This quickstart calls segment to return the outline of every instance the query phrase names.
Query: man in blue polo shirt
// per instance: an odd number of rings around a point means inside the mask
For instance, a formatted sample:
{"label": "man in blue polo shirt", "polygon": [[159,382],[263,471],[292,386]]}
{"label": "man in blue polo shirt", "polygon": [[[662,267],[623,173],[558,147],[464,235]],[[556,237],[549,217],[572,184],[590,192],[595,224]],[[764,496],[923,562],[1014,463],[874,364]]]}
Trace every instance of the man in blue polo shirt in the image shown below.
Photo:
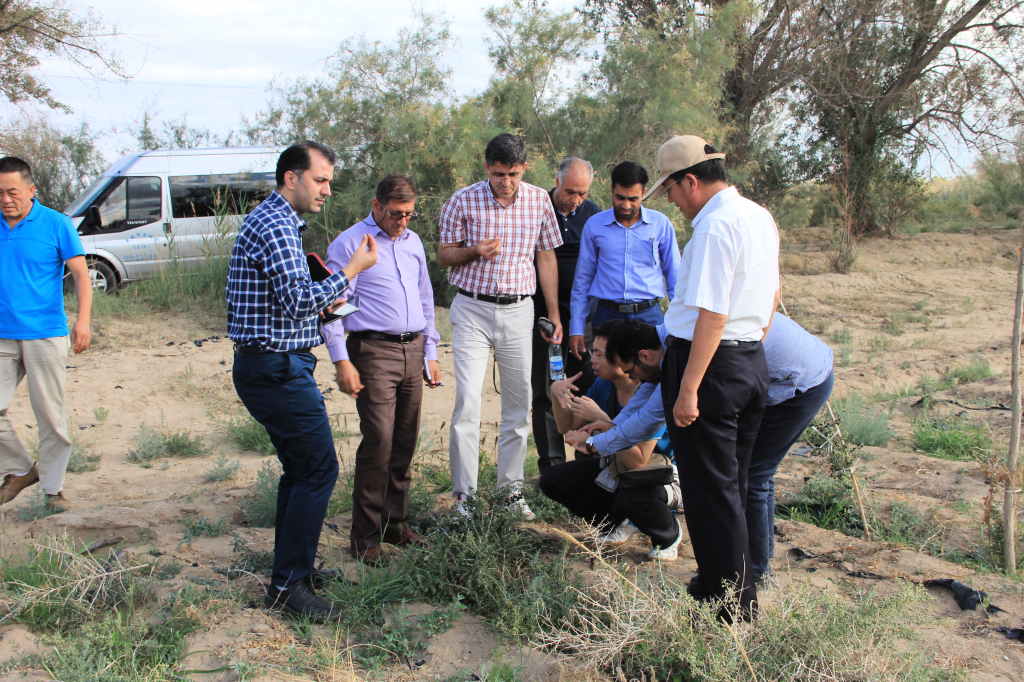
{"label": "man in blue polo shirt", "polygon": [[[68,505],[62,493],[65,471],[72,451],[64,402],[65,364],[69,343],[63,296],[64,266],[73,276],[79,312],[69,342],[77,354],[90,346],[92,289],[80,240],[68,217],[39,203],[29,164],[17,157],[0,157],[0,203],[5,223],[0,229],[0,406],[0,475],[4,476],[0,492],[0,505],[11,501],[25,488],[39,482],[52,511],[65,511]],[[16,435],[6,413],[20,381],[27,378],[30,399],[39,429],[39,460],[35,464]]]}
{"label": "man in blue polo shirt", "polygon": [[663,213],[641,206],[648,175],[642,166],[630,161],[624,161],[611,170],[612,208],[594,215],[586,222],[580,242],[579,253],[571,295],[570,349],[577,358],[584,352],[584,331],[592,301],[595,306],[588,319],[594,328],[614,319],[634,319],[656,326],[662,323],[661,299],[674,293],[680,262],[680,254],[673,225]]}

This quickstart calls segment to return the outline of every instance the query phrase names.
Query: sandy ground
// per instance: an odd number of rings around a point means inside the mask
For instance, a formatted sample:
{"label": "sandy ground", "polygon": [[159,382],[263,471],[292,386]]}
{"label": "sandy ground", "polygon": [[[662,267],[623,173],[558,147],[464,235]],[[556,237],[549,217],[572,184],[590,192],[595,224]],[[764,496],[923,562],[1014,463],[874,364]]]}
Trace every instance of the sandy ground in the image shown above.
{"label": "sandy ground", "polygon": [[[17,556],[37,541],[64,531],[89,542],[118,537],[134,556],[172,558],[184,566],[173,585],[224,579],[214,569],[232,563],[231,536],[182,542],[183,519],[231,517],[267,457],[239,451],[228,439],[223,423],[244,413],[229,380],[232,348],[223,331],[179,315],[156,315],[140,319],[99,319],[94,348],[68,360],[68,395],[75,438],[102,459],[98,471],[68,475],[66,491],[74,510],[31,522],[20,522],[14,512],[31,501],[28,492],[4,510],[0,539],[3,557]],[[1014,250],[1021,238],[1019,231],[921,235],[864,243],[852,274],[828,274],[824,231],[808,230],[784,235],[784,293],[789,313],[827,340],[846,329],[851,339],[837,375],[836,395],[892,393],[981,355],[992,367],[996,376],[936,395],[971,405],[1009,405],[1010,332],[1014,285]],[[926,647],[940,664],[965,667],[973,680],[1024,680],[1024,644],[1011,642],[992,629],[999,625],[1024,627],[1024,583],[973,570],[904,548],[861,540],[796,522],[779,521],[774,584],[761,597],[769,601],[793,589],[888,590],[892,582],[863,575],[920,579],[954,577],[986,591],[1006,613],[961,612],[947,593],[935,592],[925,607],[934,619],[915,645]],[[886,448],[867,448],[858,469],[872,503],[905,502],[947,525],[950,542],[976,543],[982,501],[988,490],[985,473],[977,463],[943,461],[913,451],[910,435],[918,394],[892,400],[895,437]],[[478,671],[497,657],[521,667],[523,680],[583,679],[548,656],[503,642],[473,615],[463,615],[453,628],[431,640],[425,665],[415,671],[395,669],[382,675],[392,679],[443,679],[460,671]],[[189,666],[199,669],[241,661],[259,662],[294,640],[290,630],[270,613],[233,605],[218,610],[190,640]],[[202,436],[210,452],[200,459],[164,460],[147,469],[125,460],[142,425],[161,430],[186,430]],[[425,400],[420,458],[446,463],[447,427],[452,402],[451,348],[440,349],[446,383]],[[358,431],[354,401],[337,390],[325,351],[320,347],[317,374],[329,412],[342,431]],[[47,649],[45,641],[19,625],[0,625],[0,662]],[[776,478],[780,496],[798,490],[806,477],[825,466],[819,458],[791,454]],[[348,518],[337,517],[338,532],[325,531],[321,551],[327,563],[353,569],[346,554]],[[36,441],[34,421],[23,387],[9,413],[26,444]],[[241,472],[230,482],[204,483],[201,476],[221,453],[241,462]],[[1008,439],[1009,413],[1000,409],[969,413],[987,423],[1000,450]],[[484,409],[484,440],[492,452],[498,418],[498,399],[488,379]],[[669,572],[686,581],[696,567],[686,543]],[[270,548],[272,530],[241,528],[238,532],[258,549]],[[358,439],[349,436],[337,443],[343,466],[350,466]],[[625,549],[626,559],[641,563],[646,547],[637,539]],[[39,670],[25,669],[9,679],[49,679]],[[355,679],[341,663],[331,679]],[[248,589],[256,600],[260,589],[254,579]],[[957,406],[942,404],[936,409],[962,413]],[[797,561],[797,548],[816,556]]]}

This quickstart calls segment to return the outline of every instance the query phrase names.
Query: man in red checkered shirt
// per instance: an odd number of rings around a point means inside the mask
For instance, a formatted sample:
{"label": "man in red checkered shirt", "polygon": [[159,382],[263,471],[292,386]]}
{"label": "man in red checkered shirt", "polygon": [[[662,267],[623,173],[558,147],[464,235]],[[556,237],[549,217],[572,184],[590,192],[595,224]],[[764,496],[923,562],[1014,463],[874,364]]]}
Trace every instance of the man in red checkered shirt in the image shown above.
{"label": "man in red checkered shirt", "polygon": [[524,138],[505,133],[489,141],[484,154],[487,179],[459,190],[444,204],[440,215],[439,262],[451,268],[449,280],[458,292],[451,306],[456,397],[450,431],[450,461],[457,511],[468,514],[465,501],[477,488],[479,453],[481,392],[491,348],[494,352],[501,380],[501,421],[497,460],[497,485],[512,487],[510,502],[525,519],[534,518],[520,492],[529,426],[533,314],[533,295],[539,282],[555,330],[551,342],[561,342],[562,328],[557,305],[557,263],[554,249],[563,243],[548,191],[521,181],[528,162]]}

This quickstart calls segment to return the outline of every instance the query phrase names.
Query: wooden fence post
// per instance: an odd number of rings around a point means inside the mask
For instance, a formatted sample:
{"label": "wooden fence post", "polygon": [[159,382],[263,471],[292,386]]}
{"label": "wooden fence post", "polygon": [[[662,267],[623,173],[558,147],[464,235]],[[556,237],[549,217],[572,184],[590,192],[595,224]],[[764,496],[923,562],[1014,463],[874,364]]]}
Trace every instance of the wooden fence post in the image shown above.
{"label": "wooden fence post", "polygon": [[1024,248],[1018,248],[1017,288],[1016,289],[1014,323],[1012,338],[1011,384],[1012,388],[1012,413],[1010,443],[1006,463],[1007,471],[1004,494],[1003,516],[1004,546],[1004,565],[1007,575],[1015,575],[1017,567],[1016,548],[1016,512],[1015,497],[1019,483],[1018,458],[1022,417],[1022,404],[1020,380],[1021,348],[1021,327],[1024,314]]}

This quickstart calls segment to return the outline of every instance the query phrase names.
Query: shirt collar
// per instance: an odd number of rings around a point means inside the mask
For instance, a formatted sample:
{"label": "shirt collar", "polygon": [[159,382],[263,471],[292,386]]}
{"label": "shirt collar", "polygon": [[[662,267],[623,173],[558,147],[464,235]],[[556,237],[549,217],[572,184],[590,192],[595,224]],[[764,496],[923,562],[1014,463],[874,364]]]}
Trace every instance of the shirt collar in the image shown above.
{"label": "shirt collar", "polygon": [[721,190],[711,197],[705,204],[691,222],[696,223],[700,221],[704,215],[717,209],[721,203],[738,195],[738,190],[734,185]]}
{"label": "shirt collar", "polygon": [[[367,226],[376,230],[375,237],[378,233],[388,240],[392,240],[392,237],[381,227],[376,223],[371,210],[371,212],[363,221]],[[398,240],[402,240],[407,239],[410,235],[410,230],[407,228],[398,238]]]}
{"label": "shirt collar", "polygon": [[497,198],[494,192],[493,188],[490,184],[489,179],[485,179],[484,182],[490,198],[499,206],[503,208],[510,208],[516,204],[522,192],[521,187],[517,187],[515,194],[511,203],[507,206],[503,205]]}
{"label": "shirt collar", "polygon": [[[626,229],[631,229],[641,223],[650,223],[648,216],[648,210],[645,206],[641,205],[640,210],[640,217],[638,221],[628,228],[623,227]],[[610,208],[609,211],[609,219],[606,225],[620,225],[615,217],[614,208]]]}
{"label": "shirt collar", "polygon": [[295,227],[301,232],[305,230],[307,226],[306,222],[302,219],[291,204],[280,194],[275,189],[267,199],[268,207],[288,213]]}

